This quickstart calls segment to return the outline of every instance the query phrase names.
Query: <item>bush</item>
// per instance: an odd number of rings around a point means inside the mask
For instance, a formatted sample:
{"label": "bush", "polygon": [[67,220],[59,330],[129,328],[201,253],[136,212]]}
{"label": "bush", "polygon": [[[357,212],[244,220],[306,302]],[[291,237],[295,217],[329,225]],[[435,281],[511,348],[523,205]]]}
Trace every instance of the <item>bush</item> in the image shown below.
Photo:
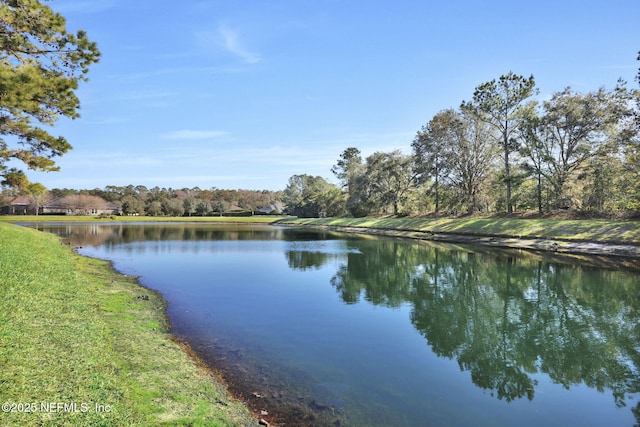
{"label": "bush", "polygon": [[96,217],[99,219],[115,219],[115,216],[112,214],[108,214],[110,213],[103,212]]}

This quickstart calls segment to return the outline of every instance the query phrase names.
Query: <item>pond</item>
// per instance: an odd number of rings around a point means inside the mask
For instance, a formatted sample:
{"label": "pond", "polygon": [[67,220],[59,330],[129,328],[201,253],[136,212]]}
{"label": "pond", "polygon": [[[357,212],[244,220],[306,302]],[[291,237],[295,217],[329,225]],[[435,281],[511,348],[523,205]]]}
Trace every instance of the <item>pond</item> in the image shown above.
{"label": "pond", "polygon": [[635,271],[590,266],[573,260],[567,262],[529,253],[489,250],[479,247],[439,245],[416,241],[271,226],[180,224],[56,224],[38,227],[64,237],[84,255],[112,260],[117,271],[140,277],[142,285],[160,292],[167,301],[173,334],[187,342],[207,363],[222,372],[231,390],[256,409],[268,411],[267,420],[290,425],[333,426],[630,426],[640,422],[640,277]]}

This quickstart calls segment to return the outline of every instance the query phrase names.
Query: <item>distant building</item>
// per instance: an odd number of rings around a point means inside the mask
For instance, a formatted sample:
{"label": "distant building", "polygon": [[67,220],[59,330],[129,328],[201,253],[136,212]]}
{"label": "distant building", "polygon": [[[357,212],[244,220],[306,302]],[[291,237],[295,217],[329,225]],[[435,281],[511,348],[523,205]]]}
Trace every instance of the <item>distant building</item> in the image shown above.
{"label": "distant building", "polygon": [[280,214],[283,212],[284,208],[283,204],[274,203],[256,210],[255,214],[259,215]]}
{"label": "distant building", "polygon": [[243,212],[247,210],[236,205],[230,205],[228,209],[227,208],[227,212],[233,213],[234,212]]}
{"label": "distant building", "polygon": [[0,214],[5,215],[26,215],[30,213],[36,213],[30,211],[31,207],[31,202],[28,196],[17,196],[9,199],[0,209]]}
{"label": "distant building", "polygon": [[[121,211],[120,207],[97,196],[85,195],[68,195],[63,197],[55,198],[44,203],[38,208],[38,214],[47,215],[120,215]],[[0,214],[5,215],[21,215],[36,214],[34,205],[29,197],[25,196],[19,196],[6,199],[3,204],[0,198]]]}
{"label": "distant building", "polygon": [[46,203],[40,207],[40,214],[47,215],[121,215],[120,207],[114,204],[108,202],[98,196],[76,195],[71,195],[53,199]]}

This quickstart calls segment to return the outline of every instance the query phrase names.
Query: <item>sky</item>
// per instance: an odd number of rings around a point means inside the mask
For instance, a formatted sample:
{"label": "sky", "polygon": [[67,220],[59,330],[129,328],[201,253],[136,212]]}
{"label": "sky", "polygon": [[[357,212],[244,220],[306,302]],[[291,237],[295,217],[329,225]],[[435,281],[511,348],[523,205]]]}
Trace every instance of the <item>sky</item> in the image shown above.
{"label": "sky", "polygon": [[472,99],[475,87],[511,71],[524,76],[534,75],[541,100],[568,86],[584,94],[603,86],[612,90],[620,77],[636,88],[634,78],[640,66],[640,0],[521,1],[331,0],[181,0],[52,0],[46,3],[66,18],[68,30],[84,29],[102,52],[101,60],[90,69],[88,82],[80,84],[81,119],[61,119],[50,133],[64,136],[75,148],[58,159],[59,172],[40,173],[27,171],[29,178],[51,188],[89,189],[128,184],[174,188],[283,190],[292,174],[318,175],[337,183],[330,170],[346,147],[357,147],[365,157],[377,151],[400,150],[409,155],[414,134],[438,112]]}

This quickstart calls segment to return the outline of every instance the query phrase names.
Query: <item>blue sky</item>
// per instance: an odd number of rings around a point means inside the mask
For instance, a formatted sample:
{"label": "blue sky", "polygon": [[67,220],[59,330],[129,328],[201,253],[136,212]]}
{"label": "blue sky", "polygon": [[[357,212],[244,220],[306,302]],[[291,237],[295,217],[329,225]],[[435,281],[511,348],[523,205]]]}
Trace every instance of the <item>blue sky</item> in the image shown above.
{"label": "blue sky", "polygon": [[108,185],[140,185],[178,188],[283,189],[292,174],[319,175],[336,182],[329,170],[345,147],[357,146],[365,156],[377,151],[399,149],[408,154],[415,132],[441,109],[459,107],[461,100],[470,100],[476,86],[511,71],[527,76],[533,73],[542,98],[567,86],[581,92],[614,87],[618,78],[626,79],[631,87],[638,87],[633,80],[640,64],[636,59],[640,46],[640,0],[506,2],[502,1],[252,0],[171,1],[161,0],[51,0],[48,5],[67,18],[68,29],[85,29],[104,55],[77,92],[81,100],[81,119],[60,121],[52,133],[65,136],[75,148],[58,160],[61,172],[27,174],[49,188],[102,188]]}

